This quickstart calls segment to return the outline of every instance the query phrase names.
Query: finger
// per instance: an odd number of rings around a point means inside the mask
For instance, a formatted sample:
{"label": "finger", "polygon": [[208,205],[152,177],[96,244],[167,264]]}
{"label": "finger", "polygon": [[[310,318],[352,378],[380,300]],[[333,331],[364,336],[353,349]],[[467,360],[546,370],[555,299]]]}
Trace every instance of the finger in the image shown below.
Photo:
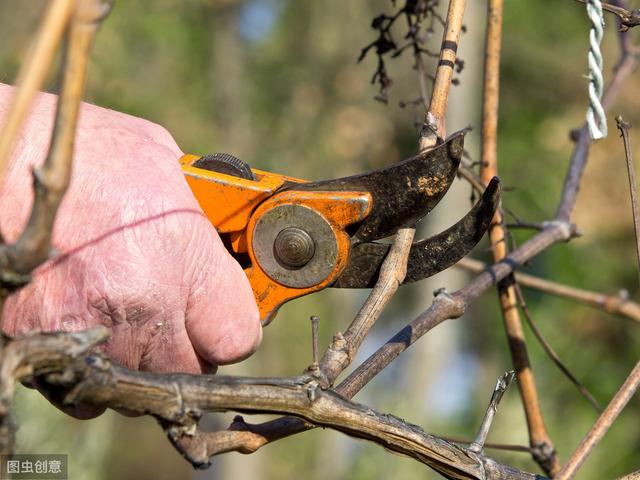
{"label": "finger", "polygon": [[246,276],[237,262],[231,257],[213,230],[209,237],[200,247],[204,249],[194,282],[189,299],[185,324],[187,333],[198,355],[208,362],[218,365],[222,365],[237,362],[251,355],[258,347],[262,338],[262,329],[254,296]]}
{"label": "finger", "polygon": [[211,374],[215,373],[217,367],[204,359],[197,353],[186,331],[184,312],[174,314],[173,318],[164,317],[153,324],[153,329],[137,367],[140,370],[161,373],[200,373]]}

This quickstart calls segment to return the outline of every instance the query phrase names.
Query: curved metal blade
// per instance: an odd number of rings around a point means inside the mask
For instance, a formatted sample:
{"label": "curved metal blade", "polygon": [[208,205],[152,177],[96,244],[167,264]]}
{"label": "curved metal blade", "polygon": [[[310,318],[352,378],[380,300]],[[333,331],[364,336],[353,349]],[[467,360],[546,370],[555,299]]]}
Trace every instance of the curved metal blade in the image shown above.
{"label": "curved metal blade", "polygon": [[393,234],[400,228],[414,224],[433,209],[446,193],[455,178],[463,151],[465,131],[453,135],[444,143],[431,150],[388,167],[362,174],[337,179],[301,184],[286,185],[285,189],[290,190],[319,191],[350,191],[369,192],[372,196],[372,208],[365,220],[348,230],[355,244],[388,237]]}
{"label": "curved metal blade", "polygon": [[[489,227],[498,205],[500,194],[500,183],[498,178],[494,177],[487,187],[482,197],[467,214],[457,223],[443,232],[427,239],[414,243],[411,249],[404,283],[414,282],[431,276],[453,265],[470,252],[481,239]],[[390,244],[371,242],[359,244],[353,247],[349,259],[349,263],[341,275],[332,286],[336,288],[372,288],[377,280],[381,265],[390,248]]]}

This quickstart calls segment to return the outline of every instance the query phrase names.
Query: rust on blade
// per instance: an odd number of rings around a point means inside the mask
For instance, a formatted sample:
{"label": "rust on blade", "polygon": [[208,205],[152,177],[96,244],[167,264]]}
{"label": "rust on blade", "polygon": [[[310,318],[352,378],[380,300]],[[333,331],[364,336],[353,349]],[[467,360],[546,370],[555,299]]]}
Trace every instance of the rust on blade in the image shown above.
{"label": "rust on blade", "polygon": [[[500,183],[497,177],[494,177],[477,203],[459,222],[443,232],[427,239],[414,243],[410,251],[407,268],[407,272],[404,283],[414,282],[431,276],[455,264],[472,250],[488,230],[499,202],[500,194]],[[332,286],[336,288],[372,288],[376,283],[381,265],[390,248],[390,244],[375,242],[367,242],[352,247],[349,263],[341,275]]]}
{"label": "rust on blade", "polygon": [[371,211],[365,219],[349,230],[354,245],[360,243],[387,237],[395,233],[400,228],[413,225],[432,210],[446,193],[453,182],[462,156],[465,131],[453,135],[444,143],[433,149],[385,168],[344,178],[299,184],[287,184],[283,188],[288,190],[303,191],[342,191],[365,192],[371,194],[373,201]]}

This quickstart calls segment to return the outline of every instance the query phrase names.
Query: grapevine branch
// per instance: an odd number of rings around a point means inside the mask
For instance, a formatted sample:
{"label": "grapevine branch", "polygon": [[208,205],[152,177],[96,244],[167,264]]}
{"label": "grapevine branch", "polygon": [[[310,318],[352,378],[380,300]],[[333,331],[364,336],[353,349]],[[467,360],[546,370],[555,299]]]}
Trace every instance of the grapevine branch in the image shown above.
{"label": "grapevine branch", "polygon": [[[629,298],[629,292],[621,290],[614,294],[606,294],[574,287],[563,284],[518,271],[514,273],[516,281],[521,286],[551,295],[581,303],[604,311],[610,314],[625,317],[640,323],[640,305]],[[455,266],[473,273],[480,273],[488,267],[486,263],[470,258],[464,258]]]}
{"label": "grapevine branch", "polygon": [[[516,285],[512,273],[497,284],[504,325],[526,417],[533,457],[549,476],[553,476],[559,469],[559,464],[554,446],[546,428],[535,383],[533,371],[529,358],[525,337],[517,305]],[[493,177],[498,175],[497,140],[498,126],[500,63],[502,40],[503,0],[489,0],[488,4],[485,52],[482,129],[482,154],[480,170],[480,180],[486,185]],[[489,231],[490,243],[494,261],[498,262],[504,259],[508,253],[507,244],[504,240],[508,234],[502,213],[499,209],[495,215]]]}
{"label": "grapevine branch", "polygon": [[13,105],[5,119],[0,135],[0,183],[2,183],[3,175],[14,144],[18,136],[18,132],[28,112],[28,108],[35,93],[41,88],[58,46],[61,40],[74,8],[74,0],[55,0],[49,5],[40,28],[30,49],[29,54],[18,76],[16,83],[19,88],[13,101]]}

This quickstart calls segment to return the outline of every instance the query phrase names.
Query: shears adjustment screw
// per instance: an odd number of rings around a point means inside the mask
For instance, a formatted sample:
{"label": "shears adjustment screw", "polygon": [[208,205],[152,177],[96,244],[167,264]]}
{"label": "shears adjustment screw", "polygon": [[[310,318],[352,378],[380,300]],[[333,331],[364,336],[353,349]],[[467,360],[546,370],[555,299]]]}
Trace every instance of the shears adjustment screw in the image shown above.
{"label": "shears adjustment screw", "polygon": [[224,153],[216,153],[204,156],[193,163],[194,167],[229,175],[248,180],[256,180],[255,176],[249,165],[245,162],[232,155]]}
{"label": "shears adjustment screw", "polygon": [[300,268],[307,264],[313,257],[315,253],[315,242],[305,230],[295,227],[287,227],[279,232],[274,243],[274,254],[279,263],[286,267],[293,268]]}

